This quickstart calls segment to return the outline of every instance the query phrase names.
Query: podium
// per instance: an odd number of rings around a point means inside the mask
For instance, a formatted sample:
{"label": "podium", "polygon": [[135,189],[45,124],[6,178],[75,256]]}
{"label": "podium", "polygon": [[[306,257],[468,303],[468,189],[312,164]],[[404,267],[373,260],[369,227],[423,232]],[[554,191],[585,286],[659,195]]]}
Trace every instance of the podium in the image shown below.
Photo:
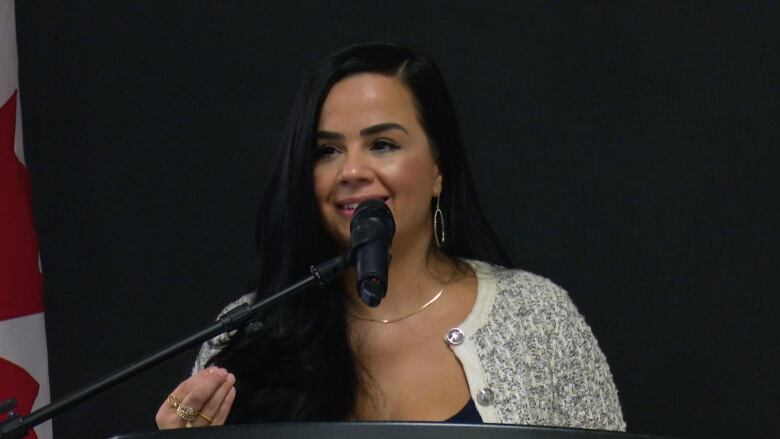
{"label": "podium", "polygon": [[129,434],[114,436],[109,439],[305,439],[309,438],[328,439],[512,439],[665,439],[660,436],[656,436],[606,431],[497,424],[458,424],[427,422],[339,422],[335,423],[279,423],[235,425],[230,426],[167,430],[154,432]]}

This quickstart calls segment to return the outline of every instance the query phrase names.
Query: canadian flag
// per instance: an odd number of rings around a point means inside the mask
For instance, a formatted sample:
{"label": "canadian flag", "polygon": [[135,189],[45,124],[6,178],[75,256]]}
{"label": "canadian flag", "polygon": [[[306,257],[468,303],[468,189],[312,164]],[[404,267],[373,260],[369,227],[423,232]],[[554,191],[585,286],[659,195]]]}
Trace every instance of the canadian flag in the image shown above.
{"label": "canadian flag", "polygon": [[[13,397],[18,401],[17,412],[25,417],[32,410],[50,402],[45,328],[43,297],[38,245],[33,224],[30,197],[30,182],[24,160],[18,87],[18,66],[14,4],[14,0],[0,0],[0,369],[0,401]],[[52,439],[51,423],[47,422],[32,430],[27,438]]]}

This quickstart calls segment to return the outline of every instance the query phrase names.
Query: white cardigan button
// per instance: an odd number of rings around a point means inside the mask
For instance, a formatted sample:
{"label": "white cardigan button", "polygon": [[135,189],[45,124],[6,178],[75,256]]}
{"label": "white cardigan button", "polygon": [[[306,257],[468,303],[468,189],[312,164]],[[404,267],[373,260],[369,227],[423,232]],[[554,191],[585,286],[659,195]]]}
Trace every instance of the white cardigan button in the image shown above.
{"label": "white cardigan button", "polygon": [[465,338],[464,332],[459,328],[452,328],[446,333],[445,337],[445,341],[449,344],[455,346],[462,344]]}
{"label": "white cardigan button", "polygon": [[493,404],[495,398],[493,390],[487,387],[483,387],[485,388],[480,389],[477,395],[476,399],[478,404],[482,406],[488,406]]}

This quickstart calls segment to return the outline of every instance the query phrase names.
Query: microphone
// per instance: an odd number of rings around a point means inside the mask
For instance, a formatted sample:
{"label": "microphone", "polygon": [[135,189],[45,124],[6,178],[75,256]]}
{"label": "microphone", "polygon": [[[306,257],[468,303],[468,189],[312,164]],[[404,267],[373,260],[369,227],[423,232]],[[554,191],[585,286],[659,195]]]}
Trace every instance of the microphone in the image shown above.
{"label": "microphone", "polygon": [[395,224],[390,210],[381,199],[369,199],[360,203],[357,207],[350,224],[351,240],[352,247],[349,256],[350,263],[356,268],[357,282],[357,294],[366,305],[373,307],[377,307],[386,294],[389,262],[390,258],[389,250],[395,231]]}

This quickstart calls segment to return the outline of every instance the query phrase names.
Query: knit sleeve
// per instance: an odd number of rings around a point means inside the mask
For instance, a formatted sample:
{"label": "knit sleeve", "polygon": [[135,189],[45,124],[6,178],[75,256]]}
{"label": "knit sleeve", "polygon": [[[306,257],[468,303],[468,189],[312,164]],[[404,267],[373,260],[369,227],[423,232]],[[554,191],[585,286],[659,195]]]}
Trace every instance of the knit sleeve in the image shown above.
{"label": "knit sleeve", "polygon": [[566,293],[561,288],[556,288],[561,308],[557,310],[559,314],[551,328],[550,340],[552,348],[553,415],[559,425],[577,428],[625,431],[626,427],[624,422],[616,388],[606,360],[591,330]]}
{"label": "knit sleeve", "polygon": [[[192,372],[194,374],[206,367],[211,360],[230,343],[232,337],[236,331],[232,331],[228,333],[223,333],[209,340],[202,344],[198,354],[196,357]],[[238,306],[246,303],[253,304],[255,299],[255,293],[251,292],[242,296],[235,301],[227,305],[219,314],[217,319]]]}

